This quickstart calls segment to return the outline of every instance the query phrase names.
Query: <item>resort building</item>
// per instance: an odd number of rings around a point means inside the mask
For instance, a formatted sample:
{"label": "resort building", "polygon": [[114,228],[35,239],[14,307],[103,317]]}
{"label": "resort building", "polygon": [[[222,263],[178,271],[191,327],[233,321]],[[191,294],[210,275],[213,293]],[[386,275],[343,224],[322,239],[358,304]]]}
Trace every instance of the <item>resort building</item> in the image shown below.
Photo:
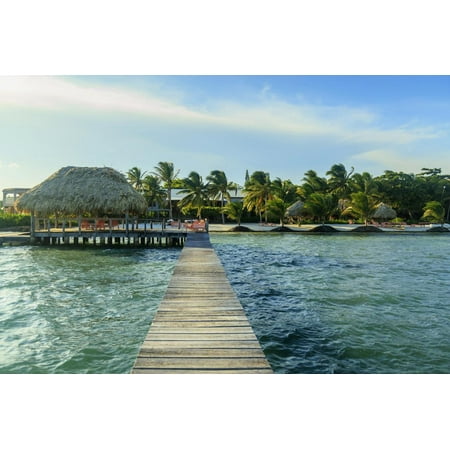
{"label": "resort building", "polygon": [[18,213],[15,207],[15,203],[21,195],[28,191],[28,188],[8,188],[3,190],[3,211],[11,213]]}

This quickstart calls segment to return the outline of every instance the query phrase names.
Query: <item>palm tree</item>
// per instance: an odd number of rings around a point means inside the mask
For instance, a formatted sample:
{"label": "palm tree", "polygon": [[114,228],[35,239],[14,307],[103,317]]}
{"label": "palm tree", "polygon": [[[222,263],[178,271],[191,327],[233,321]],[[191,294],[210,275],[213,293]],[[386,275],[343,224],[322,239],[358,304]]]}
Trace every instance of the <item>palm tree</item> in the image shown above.
{"label": "palm tree", "polygon": [[167,190],[167,195],[169,207],[169,219],[172,219],[172,203],[171,194],[174,182],[179,173],[179,170],[175,171],[173,163],[169,162],[159,162],[157,166],[155,166],[155,170],[154,174],[158,177],[160,181]]}
{"label": "palm tree", "polygon": [[166,197],[166,192],[164,188],[160,184],[159,178],[153,175],[147,175],[143,180],[142,185],[143,183],[143,190],[144,196],[147,200],[149,206],[155,206],[159,209],[160,205],[164,204]]}
{"label": "palm tree", "polygon": [[277,178],[271,182],[271,199],[268,200],[267,205],[267,209],[269,213],[277,217],[282,227],[284,224],[288,208],[298,199],[297,188],[290,180],[282,180]]}
{"label": "palm tree", "polygon": [[225,224],[225,218],[223,210],[225,201],[225,199],[230,203],[230,197],[229,190],[234,188],[235,184],[228,182],[227,178],[224,172],[219,170],[213,170],[207,178],[209,182],[209,187],[211,196],[214,200],[220,198],[221,202],[222,214],[222,223]]}
{"label": "palm tree", "polygon": [[272,199],[268,200],[267,205],[267,210],[271,215],[276,217],[279,222],[281,226],[284,226],[288,208],[290,204],[277,197],[273,197]]}
{"label": "palm tree", "polygon": [[143,179],[146,172],[137,167],[132,167],[126,174],[126,176],[129,182],[138,192],[142,193],[143,191]]}
{"label": "palm tree", "polygon": [[297,187],[289,180],[282,180],[278,177],[272,181],[271,187],[273,195],[290,204],[298,200]]}
{"label": "palm tree", "polygon": [[377,181],[373,178],[371,174],[367,172],[363,172],[362,174],[357,173],[352,176],[349,184],[353,193],[358,192],[362,192],[368,195],[374,195],[378,194],[378,185]]}
{"label": "palm tree", "polygon": [[348,172],[343,164],[334,164],[329,171],[325,173],[329,177],[327,181],[330,192],[334,194],[338,195],[339,199],[347,199],[349,195],[350,191],[350,178],[354,171],[354,167],[351,167],[351,171]]}
{"label": "palm tree", "polygon": [[329,193],[325,193],[315,192],[310,195],[307,199],[305,203],[304,208],[312,217],[316,217],[324,224],[326,219],[328,219],[336,213],[338,205],[337,199],[335,195]]}
{"label": "palm tree", "polygon": [[372,218],[376,211],[379,204],[376,196],[368,194],[364,192],[358,192],[351,194],[351,202],[349,207],[345,209],[342,213],[343,215],[350,214],[354,214],[362,220],[364,220],[365,226],[368,226],[368,221]]}
{"label": "palm tree", "polygon": [[231,219],[236,221],[238,226],[242,225],[241,224],[241,219],[243,212],[244,206],[243,202],[229,202],[223,207],[222,211]]}
{"label": "palm tree", "polygon": [[328,185],[326,179],[318,176],[314,170],[310,170],[305,173],[305,177],[303,179],[304,183],[299,187],[298,192],[302,197],[302,199],[308,198],[312,193],[316,192],[320,193],[324,193],[328,192]]}
{"label": "palm tree", "polygon": [[180,192],[180,194],[187,194],[180,200],[179,205],[184,213],[191,208],[197,208],[197,218],[201,219],[201,209],[205,206],[209,199],[209,185],[204,183],[202,178],[196,171],[192,171],[187,178],[183,179],[184,188]]}
{"label": "palm tree", "polygon": [[445,209],[439,201],[430,201],[425,204],[424,210],[423,219],[428,220],[432,220],[442,224],[442,226],[444,225]]}
{"label": "palm tree", "polygon": [[265,212],[265,220],[267,223],[267,210],[266,205],[271,196],[271,183],[269,174],[261,171],[256,171],[251,176],[245,185],[244,207],[249,211],[253,210],[260,215],[260,221],[262,221],[262,213]]}

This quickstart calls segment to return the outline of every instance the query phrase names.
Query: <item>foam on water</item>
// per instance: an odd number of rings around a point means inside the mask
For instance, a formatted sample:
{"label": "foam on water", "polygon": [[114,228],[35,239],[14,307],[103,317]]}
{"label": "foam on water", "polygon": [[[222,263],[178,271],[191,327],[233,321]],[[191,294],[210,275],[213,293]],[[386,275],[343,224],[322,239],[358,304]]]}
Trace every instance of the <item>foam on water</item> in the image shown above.
{"label": "foam on water", "polygon": [[148,330],[151,320],[164,293],[176,260],[180,250],[168,249],[131,250],[34,248],[30,247],[6,247],[0,249],[0,373],[125,373],[130,370],[142,342]]}
{"label": "foam on water", "polygon": [[[398,235],[382,234],[363,236],[245,233],[240,234],[212,233],[211,240],[243,305],[248,317],[275,372],[282,373],[450,373],[450,276],[450,238],[446,235]],[[70,249],[27,247],[2,247],[0,251],[0,373],[125,373],[129,372],[168,283],[180,249]]]}

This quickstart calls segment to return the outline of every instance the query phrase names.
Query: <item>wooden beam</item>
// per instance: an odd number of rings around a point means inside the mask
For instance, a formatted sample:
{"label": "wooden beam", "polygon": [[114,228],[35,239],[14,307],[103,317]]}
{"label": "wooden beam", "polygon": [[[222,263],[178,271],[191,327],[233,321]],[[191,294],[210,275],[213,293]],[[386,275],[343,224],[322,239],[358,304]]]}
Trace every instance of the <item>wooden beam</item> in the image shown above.
{"label": "wooden beam", "polygon": [[136,359],[131,373],[272,373],[272,369],[267,361],[243,309],[230,284],[220,261],[210,243],[208,234],[191,232],[188,236],[184,249],[181,253],[166,292]]}

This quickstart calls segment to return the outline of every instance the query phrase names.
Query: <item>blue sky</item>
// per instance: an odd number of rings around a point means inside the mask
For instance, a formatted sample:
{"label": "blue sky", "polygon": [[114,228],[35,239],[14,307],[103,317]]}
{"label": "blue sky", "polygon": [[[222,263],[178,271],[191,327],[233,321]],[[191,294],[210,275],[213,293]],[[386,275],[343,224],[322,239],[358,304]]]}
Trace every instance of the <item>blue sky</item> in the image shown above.
{"label": "blue sky", "polygon": [[186,176],[194,169],[205,177],[214,169],[224,170],[230,180],[242,183],[246,171],[264,170],[277,177],[300,183],[306,170],[313,169],[323,176],[333,163],[342,163],[360,172],[368,171],[376,175],[386,170],[400,170],[416,173],[423,167],[439,167],[450,173],[450,76],[121,76],[0,76],[0,187],[32,187],[65,165],[108,166],[124,172],[135,165],[150,172],[159,161],[172,161],[180,171],[180,176]]}

